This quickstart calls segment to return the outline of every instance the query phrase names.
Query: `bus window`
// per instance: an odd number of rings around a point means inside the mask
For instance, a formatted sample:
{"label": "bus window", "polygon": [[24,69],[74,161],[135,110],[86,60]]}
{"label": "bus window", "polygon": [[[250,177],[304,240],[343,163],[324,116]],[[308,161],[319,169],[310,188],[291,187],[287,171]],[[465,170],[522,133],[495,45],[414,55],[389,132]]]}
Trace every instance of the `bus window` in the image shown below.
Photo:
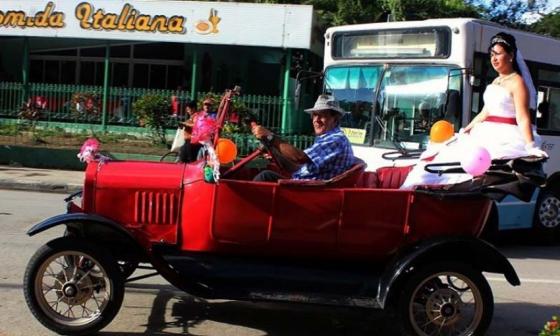
{"label": "bus window", "polygon": [[451,32],[448,27],[416,27],[416,28],[357,31],[335,33],[333,37],[333,41],[332,57],[336,59],[364,59],[387,58],[445,58],[449,56],[450,50]]}
{"label": "bus window", "polygon": [[548,118],[546,118],[548,122],[545,129],[553,131],[560,131],[560,89],[554,88],[549,88],[549,99],[547,103],[548,111],[544,111]]}
{"label": "bus window", "polygon": [[538,130],[546,132],[550,131],[555,132],[560,132],[560,88],[557,88],[541,86],[538,94],[539,96],[536,114],[536,125]]}
{"label": "bus window", "polygon": [[375,66],[355,66],[331,67],[326,70],[324,83],[326,91],[330,93],[339,101],[340,105],[347,113],[341,120],[341,127],[348,137],[351,142],[358,145],[369,144],[371,140],[371,123],[373,106],[372,105],[375,95],[375,90],[382,70],[382,66],[379,65]]}
{"label": "bus window", "polygon": [[[374,134],[374,145],[381,146],[391,146],[394,141],[416,144],[412,147],[421,148],[427,143],[430,128],[433,123],[442,119],[450,119],[449,121],[458,125],[461,113],[460,109],[462,95],[460,70],[451,71],[448,66],[434,66],[422,65],[400,66],[395,65],[386,71],[382,80],[377,102],[379,107],[377,122],[378,126]],[[460,76],[455,76],[456,72]]]}

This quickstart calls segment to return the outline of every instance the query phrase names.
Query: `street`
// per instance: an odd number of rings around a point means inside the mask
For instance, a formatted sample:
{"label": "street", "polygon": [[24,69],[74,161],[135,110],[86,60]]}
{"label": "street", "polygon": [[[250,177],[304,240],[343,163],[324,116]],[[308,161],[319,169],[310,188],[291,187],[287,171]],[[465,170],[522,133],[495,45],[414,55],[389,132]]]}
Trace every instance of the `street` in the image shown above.
{"label": "street", "polygon": [[[199,299],[177,290],[159,277],[155,277],[128,284],[122,308],[114,321],[102,331],[101,335],[150,335],[177,334],[218,336],[223,335],[373,335],[391,334],[389,322],[382,313],[367,310],[290,304],[260,303]],[[0,263],[4,271],[0,274],[0,335],[52,335],[30,313],[24,301],[22,290],[22,279],[27,261],[40,245],[62,234],[63,228],[54,229],[30,238],[25,233],[30,226],[45,218],[65,212],[63,194],[56,194],[0,190]],[[522,233],[516,240],[499,248],[507,256],[514,266],[522,282],[521,287],[511,287],[500,274],[485,274],[493,290],[495,302],[494,317],[488,335],[498,336],[503,335],[514,336],[537,335],[544,323],[554,315],[560,315],[560,245],[550,246],[534,246],[522,244]]]}

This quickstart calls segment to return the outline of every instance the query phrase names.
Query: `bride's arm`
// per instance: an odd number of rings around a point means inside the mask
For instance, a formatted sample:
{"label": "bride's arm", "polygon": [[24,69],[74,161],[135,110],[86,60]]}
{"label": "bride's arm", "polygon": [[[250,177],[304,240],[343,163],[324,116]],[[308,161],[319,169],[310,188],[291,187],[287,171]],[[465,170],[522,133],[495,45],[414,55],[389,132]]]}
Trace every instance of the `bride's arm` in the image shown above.
{"label": "bride's arm", "polygon": [[464,128],[464,132],[468,133],[474,126],[476,124],[483,121],[487,118],[488,114],[487,108],[483,107],[482,111]]}
{"label": "bride's arm", "polygon": [[529,107],[529,94],[522,77],[518,76],[513,84],[512,92],[516,114],[516,118],[518,126],[524,139],[527,144],[532,144],[534,140],[532,131],[531,127],[531,123]]}

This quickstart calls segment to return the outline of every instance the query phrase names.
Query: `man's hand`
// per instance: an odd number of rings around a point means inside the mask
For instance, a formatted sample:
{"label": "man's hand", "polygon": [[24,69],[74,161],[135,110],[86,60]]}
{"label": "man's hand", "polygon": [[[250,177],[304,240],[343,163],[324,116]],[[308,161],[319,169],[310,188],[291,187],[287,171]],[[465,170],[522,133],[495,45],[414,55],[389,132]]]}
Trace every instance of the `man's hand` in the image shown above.
{"label": "man's hand", "polygon": [[269,135],[270,135],[274,134],[269,130],[259,125],[255,125],[257,126],[252,127],[252,132],[255,137],[260,140],[261,139],[265,138]]}

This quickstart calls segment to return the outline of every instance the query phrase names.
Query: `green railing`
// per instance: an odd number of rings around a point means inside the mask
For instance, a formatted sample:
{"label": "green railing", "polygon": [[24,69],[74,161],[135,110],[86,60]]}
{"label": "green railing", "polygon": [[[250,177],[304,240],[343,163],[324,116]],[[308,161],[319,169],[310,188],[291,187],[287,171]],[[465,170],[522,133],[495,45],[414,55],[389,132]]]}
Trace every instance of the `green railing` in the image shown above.
{"label": "green railing", "polygon": [[[77,123],[49,121],[38,121],[34,123],[19,119],[11,118],[0,118],[0,145],[17,145],[22,146],[75,149],[77,153],[82,144],[89,136],[94,136],[100,139],[102,150],[118,153],[128,153],[158,155],[162,155],[169,150],[163,145],[156,145],[151,142],[149,130],[142,127],[120,126],[109,126],[105,133],[100,124]],[[238,156],[243,157],[249,154],[259,146],[259,141],[251,134],[234,133],[232,134],[223,134],[223,137],[232,139],[238,147]],[[289,135],[282,138],[300,149],[308,147],[313,143],[315,137],[306,135]],[[169,129],[166,134],[169,141],[174,137],[175,130]]]}
{"label": "green railing", "polygon": [[[101,86],[68,85],[58,84],[30,83],[28,93],[29,99],[24,102],[24,86],[20,83],[0,82],[0,117],[9,118],[17,118],[25,104],[32,106],[38,112],[38,120],[80,123],[100,124],[102,119],[101,113],[103,103]],[[168,97],[170,102],[168,122],[169,127],[174,127],[178,121],[185,118],[184,113],[186,104],[189,100],[190,92],[186,91],[110,87],[107,102],[107,125],[120,125],[137,126],[137,121],[132,110],[134,102],[143,96],[148,94]],[[280,133],[284,100],[280,97],[270,96],[244,95],[238,98],[258,119],[261,124]],[[204,97],[206,93],[197,93],[197,97]]]}

